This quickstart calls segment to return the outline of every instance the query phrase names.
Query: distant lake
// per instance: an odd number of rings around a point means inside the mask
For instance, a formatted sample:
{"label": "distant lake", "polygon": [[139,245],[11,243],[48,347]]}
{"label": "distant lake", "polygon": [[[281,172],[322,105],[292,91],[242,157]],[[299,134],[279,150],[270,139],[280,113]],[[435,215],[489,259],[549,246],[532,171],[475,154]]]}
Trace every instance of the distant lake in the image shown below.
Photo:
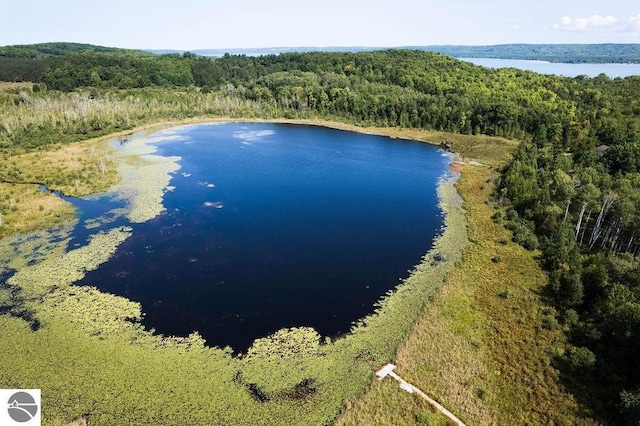
{"label": "distant lake", "polygon": [[[430,248],[443,223],[436,193],[437,182],[448,170],[450,156],[436,147],[427,144],[316,127],[258,123],[229,123],[216,125],[194,125],[172,129],[171,138],[155,143],[160,155],[181,156],[180,169],[169,184],[176,188],[164,194],[166,212],[150,222],[131,225],[134,234],[120,246],[113,258],[79,282],[142,303],[145,326],[163,334],[185,336],[196,330],[213,346],[229,345],[242,352],[255,340],[285,327],[312,326],[323,336],[335,336],[349,331],[352,323],[374,311],[374,302],[399,283]],[[83,220],[102,209],[83,204]]]}
{"label": "distant lake", "polygon": [[491,68],[506,68],[510,67],[519,69],[532,71],[543,74],[552,74],[569,77],[575,77],[581,75],[585,75],[591,77],[595,77],[602,73],[604,73],[611,78],[621,77],[622,78],[634,75],[640,75],[640,64],[619,64],[615,63],[605,64],[579,63],[580,64],[566,63],[553,63],[544,61],[480,58],[458,58],[458,59]]}

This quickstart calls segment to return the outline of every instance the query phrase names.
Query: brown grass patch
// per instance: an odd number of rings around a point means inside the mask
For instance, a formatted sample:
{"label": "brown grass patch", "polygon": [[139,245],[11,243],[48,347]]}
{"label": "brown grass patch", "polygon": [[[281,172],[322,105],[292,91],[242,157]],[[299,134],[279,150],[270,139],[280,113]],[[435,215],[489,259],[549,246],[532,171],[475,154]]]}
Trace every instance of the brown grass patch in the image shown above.
{"label": "brown grass patch", "polygon": [[[486,202],[490,197],[493,187],[489,182],[492,174],[487,170],[480,168],[468,168],[458,186],[469,212],[469,231],[475,241],[466,254],[464,263],[452,275],[453,284],[466,289],[474,309],[485,320],[480,347],[490,355],[487,371],[493,373],[489,382],[495,383],[491,387],[495,393],[490,400],[497,413],[495,419],[500,424],[588,424],[590,420],[579,416],[580,409],[572,396],[561,387],[557,371],[552,364],[553,359],[566,344],[562,330],[548,330],[541,326],[542,315],[547,309],[539,296],[547,282],[546,276],[537,264],[536,253],[529,252],[514,243],[503,244],[499,241],[510,240],[511,234],[501,226],[494,223],[491,217],[495,211],[492,205]],[[492,262],[493,258],[500,258],[501,262]]]}
{"label": "brown grass patch", "polygon": [[32,86],[33,88],[33,83],[29,82],[8,82],[0,81],[0,90],[11,89],[22,88],[31,90]]}
{"label": "brown grass patch", "polygon": [[35,152],[13,156],[6,159],[0,167],[0,180],[15,183],[39,183],[44,184],[52,190],[57,190],[67,195],[74,196],[81,196],[103,191],[117,181],[115,165],[108,157],[108,149],[105,144],[89,144],[85,142],[66,145],[49,151]]}
{"label": "brown grass patch", "polygon": [[41,191],[37,185],[29,185],[0,183],[0,212],[2,220],[0,226],[0,238],[18,232],[26,232],[38,229],[45,229],[71,220],[73,217],[74,207],[53,194]]}
{"label": "brown grass patch", "polygon": [[81,196],[104,191],[118,180],[115,163],[109,159],[107,145],[94,143],[75,143],[52,150],[18,155],[5,158],[0,163],[0,212],[3,224],[0,228],[0,237],[17,232],[26,232],[38,229],[45,229],[63,224],[73,218],[74,207],[53,194],[39,189],[41,184],[52,190],[60,191],[68,196]]}
{"label": "brown grass patch", "polygon": [[465,165],[459,162],[452,162],[450,165],[450,170],[455,173],[461,173],[464,166]]}

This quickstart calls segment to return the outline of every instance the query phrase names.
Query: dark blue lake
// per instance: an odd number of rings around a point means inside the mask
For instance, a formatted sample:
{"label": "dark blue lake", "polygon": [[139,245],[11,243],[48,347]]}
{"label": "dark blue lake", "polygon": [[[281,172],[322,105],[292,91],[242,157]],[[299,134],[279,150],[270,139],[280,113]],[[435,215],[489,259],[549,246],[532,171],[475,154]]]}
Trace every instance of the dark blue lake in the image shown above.
{"label": "dark blue lake", "polygon": [[146,223],[133,225],[133,236],[122,244],[113,258],[79,282],[141,302],[145,317],[142,323],[162,334],[184,336],[196,330],[213,346],[229,346],[244,352],[255,338],[263,337],[283,327],[312,326],[323,336],[335,336],[349,331],[352,323],[372,312],[376,301],[396,285],[430,248],[443,223],[436,193],[437,182],[448,170],[449,157],[436,147],[421,143],[308,126],[255,123],[232,123],[216,125],[195,125],[174,129],[180,139],[157,142],[158,154],[183,157],[170,185],[176,188],[164,196],[165,213]]}

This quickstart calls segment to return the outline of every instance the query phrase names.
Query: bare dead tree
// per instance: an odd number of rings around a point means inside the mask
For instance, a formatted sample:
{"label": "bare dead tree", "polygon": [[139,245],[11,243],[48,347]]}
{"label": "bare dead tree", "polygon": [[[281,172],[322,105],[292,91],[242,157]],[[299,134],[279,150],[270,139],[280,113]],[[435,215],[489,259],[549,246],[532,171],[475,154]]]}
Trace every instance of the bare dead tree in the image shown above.
{"label": "bare dead tree", "polygon": [[592,231],[589,243],[589,248],[592,248],[596,242],[602,234],[602,227],[604,223],[604,220],[609,210],[617,197],[614,193],[607,193],[604,198],[601,209],[597,219],[593,230]]}

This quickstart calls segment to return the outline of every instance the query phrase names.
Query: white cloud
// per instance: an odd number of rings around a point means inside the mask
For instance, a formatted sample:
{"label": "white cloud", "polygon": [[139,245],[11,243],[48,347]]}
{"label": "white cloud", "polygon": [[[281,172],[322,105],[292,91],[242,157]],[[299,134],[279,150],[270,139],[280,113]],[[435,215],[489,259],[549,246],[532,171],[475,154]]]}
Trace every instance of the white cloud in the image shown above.
{"label": "white cloud", "polygon": [[601,27],[606,26],[610,26],[616,24],[618,21],[618,19],[612,16],[610,16],[602,17],[598,15],[594,15],[588,18],[589,24],[590,26]]}
{"label": "white cloud", "polygon": [[574,18],[567,16],[561,18],[560,22],[555,24],[555,28],[568,31],[585,31],[596,28],[611,27],[616,26],[620,21],[619,19],[613,16],[607,16],[593,15],[587,18],[577,17],[579,18]]}
{"label": "white cloud", "polygon": [[560,22],[555,24],[555,28],[560,29],[569,30],[573,31],[574,30],[583,30],[587,27],[588,23],[587,19],[583,18],[571,18],[567,16],[561,18]]}
{"label": "white cloud", "polygon": [[562,31],[577,33],[591,33],[610,36],[617,35],[625,38],[629,41],[633,41],[640,38],[640,14],[621,18],[611,16],[605,16],[593,15],[587,18],[581,17],[572,17],[566,16],[553,26],[555,28]]}

